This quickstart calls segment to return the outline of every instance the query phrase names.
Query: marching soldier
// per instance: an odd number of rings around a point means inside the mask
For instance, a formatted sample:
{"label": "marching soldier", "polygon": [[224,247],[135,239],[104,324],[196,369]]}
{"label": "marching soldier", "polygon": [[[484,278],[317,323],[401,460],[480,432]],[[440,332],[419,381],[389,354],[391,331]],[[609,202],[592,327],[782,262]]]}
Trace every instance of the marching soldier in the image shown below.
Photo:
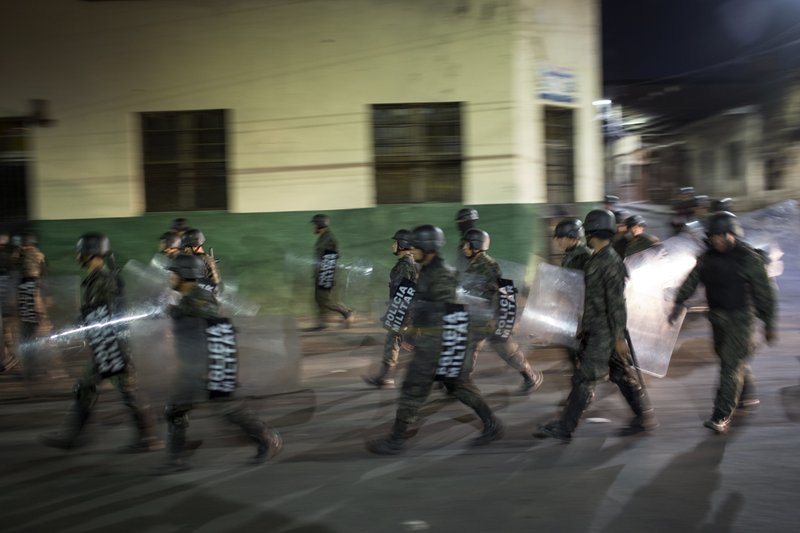
{"label": "marching soldier", "polygon": [[625,253],[625,249],[629,241],[628,229],[627,227],[626,220],[630,217],[630,213],[626,210],[620,209],[614,211],[616,232],[612,239],[611,246],[620,258],[623,258]]}
{"label": "marching soldier", "polygon": [[311,218],[312,229],[318,236],[314,249],[316,263],[315,270],[315,299],[318,310],[318,321],[316,327],[310,328],[311,332],[326,329],[325,316],[327,312],[332,311],[341,315],[345,322],[345,327],[351,327],[353,320],[353,310],[341,303],[332,300],[332,292],[334,283],[335,269],[338,258],[338,243],[330,228],[330,218],[323,214],[316,214]]}
{"label": "marching soldier", "polygon": [[623,262],[610,245],[616,230],[615,217],[611,212],[597,208],[587,214],[584,224],[588,245],[594,252],[585,266],[585,302],[580,334],[581,344],[577,357],[577,365],[572,378],[572,389],[560,418],[541,427],[534,435],[540,438],[555,438],[566,442],[570,440],[582,414],[592,399],[597,381],[607,376],[617,385],[635,415],[630,424],[621,430],[621,434],[628,435],[653,429],[657,426],[657,422],[633,367],[625,333],[627,317],[624,293],[626,271]]}
{"label": "marching soldier", "polygon": [[24,344],[33,341],[37,335],[45,333],[50,324],[41,292],[41,278],[45,276],[47,268],[45,256],[38,247],[38,241],[35,235],[30,233],[23,235],[20,246],[16,251],[14,260],[20,277],[17,292],[18,321],[20,328],[20,341]]}
{"label": "marching soldier", "polygon": [[567,218],[558,223],[555,228],[553,239],[555,239],[558,246],[564,254],[561,260],[560,266],[564,268],[569,268],[577,270],[583,270],[583,268],[591,256],[591,250],[582,242],[583,234],[583,229],[581,220],[576,218]]}
{"label": "marching soldier", "polygon": [[[580,219],[576,218],[567,218],[557,224],[554,233],[554,238],[558,246],[564,254],[561,260],[561,267],[566,268],[583,271],[587,262],[591,257],[591,250],[584,244],[583,239],[584,234],[583,225]],[[568,347],[567,352],[573,373],[577,364],[578,352]],[[605,200],[608,201],[608,195]]]}
{"label": "marching soldier", "polygon": [[624,249],[624,257],[627,257],[650,248],[660,243],[657,237],[645,233],[646,225],[645,219],[640,215],[636,214],[631,216],[626,219],[626,224],[629,236],[628,242]]}
{"label": "marching soldier", "polygon": [[[187,458],[200,441],[186,441],[190,413],[201,392],[205,391],[211,399],[211,405],[221,409],[225,419],[231,423],[239,426],[256,444],[256,454],[253,459],[253,463],[261,463],[277,454],[282,449],[282,440],[279,434],[256,417],[242,402],[232,399],[226,394],[217,394],[208,387],[210,342],[206,336],[209,322],[220,318],[218,302],[212,292],[203,288],[198,282],[206,276],[206,266],[199,257],[191,254],[181,254],[175,257],[170,268],[170,287],[180,293],[182,299],[168,311],[173,320],[173,332],[178,362],[177,377],[173,393],[165,410],[165,415],[168,427],[168,459],[164,467],[164,472],[188,469]],[[228,329],[233,336],[233,327]]]}
{"label": "marching soldier", "polygon": [[763,257],[756,251],[738,240],[743,232],[736,216],[729,212],[719,212],[710,217],[708,223],[709,249],[698,258],[696,265],[678,291],[674,308],[669,317],[670,323],[674,323],[680,316],[684,302],[694,293],[699,282],[704,284],[709,306],[708,317],[712,327],[715,351],[721,360],[720,383],[716,396],[712,415],[703,425],[719,434],[728,431],[733,413],[737,407],[749,407],[759,403],[755,393],[749,363],[754,351],[754,315],[763,322],[766,341],[771,345],[776,341],[775,325],[776,299],[773,286],[768,279]]}
{"label": "marching soldier", "polygon": [[187,229],[181,237],[181,246],[184,253],[188,253],[199,257],[205,266],[205,277],[197,282],[217,294],[221,291],[222,280],[217,267],[217,260],[211,255],[207,255],[203,247],[206,241],[206,239],[202,231],[198,229]]}
{"label": "marching soldier", "polygon": [[13,269],[12,248],[10,242],[10,235],[3,231],[0,235],[0,322],[2,326],[3,343],[0,349],[0,372],[4,372],[16,366],[18,361],[15,355],[15,347],[13,323],[15,319],[13,308]]}
{"label": "marching soldier", "polygon": [[[466,269],[461,276],[463,288],[468,295],[476,297],[488,302],[490,310],[495,311],[499,309],[500,280],[502,279],[502,271],[497,263],[487,252],[490,245],[490,235],[482,230],[474,228],[467,231],[462,238],[462,254],[469,261]],[[476,364],[479,351],[488,342],[492,349],[511,367],[521,374],[523,381],[518,393],[524,395],[529,394],[540,387],[543,381],[543,373],[532,368],[517,344],[511,336],[501,340],[494,336],[495,320],[477,317],[473,312],[470,328],[470,339],[467,360],[470,364],[466,371],[473,372]]]}
{"label": "marching soldier", "polygon": [[[114,338],[104,336],[117,330],[112,325],[99,326],[102,322],[119,316],[122,310],[117,307],[121,299],[119,282],[108,268],[105,261],[110,251],[109,239],[101,233],[85,233],[77,243],[77,259],[82,268],[86,270],[86,275],[81,284],[81,309],[87,321],[87,336],[94,352],[74,388],[75,402],[71,413],[61,433],[43,435],[41,439],[45,445],[63,449],[70,449],[80,445],[79,437],[90,417],[99,395],[97,388],[106,375],[111,374],[108,379],[121,394],[125,404],[130,410],[139,438],[125,450],[133,452],[146,452],[163,448],[163,444],[154,432],[154,423],[148,406],[143,404],[136,390],[136,373],[127,345],[118,335]],[[91,341],[99,332],[104,337],[100,347]],[[105,366],[110,362],[118,366],[113,372]],[[92,316],[103,317],[102,321],[93,320]],[[97,350],[109,350],[101,354]]]}
{"label": "marching soldier", "polygon": [[474,228],[477,220],[479,220],[479,215],[477,210],[472,208],[461,208],[456,215],[455,220],[459,233],[459,247],[456,256],[456,271],[459,273],[463,272],[467,267],[468,261],[462,252],[461,245],[463,238],[467,231]]}
{"label": "marching soldier", "polygon": [[[385,438],[369,441],[366,449],[377,454],[396,454],[402,452],[405,441],[409,438],[408,429],[417,419],[419,410],[429,395],[439,363],[442,345],[442,329],[447,303],[455,301],[456,278],[452,269],[446,265],[439,253],[445,241],[444,234],[440,228],[430,225],[422,225],[414,229],[410,238],[415,261],[421,265],[416,294],[413,305],[412,328],[414,351],[402,388],[395,420],[389,435]],[[484,445],[503,437],[503,427],[481,395],[479,390],[472,381],[470,374],[463,371],[451,384],[452,394],[463,403],[473,409],[484,424],[482,434],[474,440],[474,445]]]}
{"label": "marching soldier", "polygon": [[[416,283],[419,272],[419,267],[414,260],[410,240],[411,232],[405,229],[400,229],[393,236],[392,250],[394,255],[399,258],[390,273],[389,290],[389,298],[393,298],[400,284],[405,280]],[[381,368],[376,376],[364,376],[364,381],[368,384],[380,388],[394,383],[394,373],[398,360],[403,334],[389,331],[386,337]]]}

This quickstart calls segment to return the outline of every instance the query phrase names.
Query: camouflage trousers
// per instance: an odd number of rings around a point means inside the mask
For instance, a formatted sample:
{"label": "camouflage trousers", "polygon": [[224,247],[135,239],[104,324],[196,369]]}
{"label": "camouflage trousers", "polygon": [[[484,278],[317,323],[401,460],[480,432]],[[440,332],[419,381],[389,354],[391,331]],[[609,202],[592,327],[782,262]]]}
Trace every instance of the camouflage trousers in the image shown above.
{"label": "camouflage trousers", "polygon": [[615,352],[615,340],[609,332],[594,333],[585,333],[577,357],[576,367],[572,377],[572,387],[561,417],[562,428],[568,433],[572,433],[576,428],[583,413],[593,399],[597,381],[608,377],[611,382],[615,383],[636,416],[640,416],[649,407],[646,396],[630,358],[624,358]]}
{"label": "camouflage trousers", "polygon": [[[418,411],[424,404],[430,394],[439,360],[441,345],[441,336],[416,335],[414,339],[415,350],[402,386],[396,417],[397,421],[407,426],[415,422],[418,417]],[[481,420],[485,422],[492,420],[492,411],[486,403],[477,387],[471,379],[471,374],[464,369],[458,379],[447,382],[448,388],[457,399],[474,410]]]}
{"label": "camouflage trousers", "polygon": [[[88,421],[99,396],[97,388],[103,379],[97,370],[94,360],[89,359],[83,373],[74,386],[75,400],[73,411],[68,420],[64,435],[69,439],[74,440],[80,433]],[[147,402],[143,402],[137,391],[137,384],[136,371],[132,361],[128,360],[125,371],[119,374],[107,378],[120,393],[124,403],[130,411],[140,439],[148,439],[154,437],[154,421]]]}
{"label": "camouflage trousers", "polygon": [[401,346],[403,338],[401,334],[389,331],[386,336],[384,347],[382,362],[383,366],[388,369],[392,369],[397,365]]}
{"label": "camouflage trousers", "polygon": [[315,291],[315,299],[318,309],[318,318],[320,322],[323,322],[325,315],[329,312],[335,312],[346,318],[350,315],[351,311],[350,309],[341,303],[333,300],[332,291],[331,289],[322,289],[316,286]]}
{"label": "camouflage trousers", "polygon": [[[246,405],[243,401],[231,398],[216,398],[205,403],[211,408],[215,415],[240,428],[249,437],[258,442],[263,441],[267,425],[256,416]],[[194,402],[188,402],[185,394],[178,394],[170,400],[165,409],[165,416],[167,424],[167,444],[169,454],[174,457],[180,457],[185,450],[187,430],[189,426],[189,414],[194,408]]]}
{"label": "camouflage trousers", "polygon": [[748,362],[755,349],[754,334],[754,319],[749,310],[733,311],[710,310],[709,315],[709,320],[711,324],[715,351],[720,360],[720,380],[714,403],[714,411],[712,417],[718,419],[729,417],[733,412],[740,398],[744,396],[754,396],[755,392],[751,371]]}
{"label": "camouflage trousers", "polygon": [[531,377],[533,373],[532,368],[516,341],[511,336],[506,340],[501,340],[493,338],[493,331],[487,327],[471,327],[468,348],[467,367],[464,369],[472,375],[476,367],[478,354],[488,343],[492,350],[512,368],[524,376]]}

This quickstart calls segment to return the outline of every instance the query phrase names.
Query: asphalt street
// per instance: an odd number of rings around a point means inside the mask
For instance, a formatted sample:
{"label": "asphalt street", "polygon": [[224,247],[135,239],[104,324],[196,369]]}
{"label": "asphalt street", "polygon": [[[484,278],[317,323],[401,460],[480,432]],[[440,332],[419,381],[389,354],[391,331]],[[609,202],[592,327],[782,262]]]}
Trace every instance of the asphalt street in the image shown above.
{"label": "asphalt street", "polygon": [[649,392],[661,424],[651,435],[620,437],[614,432],[632,416],[620,394],[609,383],[599,385],[596,398],[569,445],[532,438],[536,425],[551,419],[569,388],[566,357],[561,349],[527,347],[528,360],[545,374],[544,385],[528,397],[513,395],[522,380],[492,352],[482,352],[475,380],[507,428],[505,438],[482,448],[471,446],[481,427],[470,409],[434,390],[417,431],[402,456],[373,456],[364,449],[365,440],[386,434],[394,415],[397,389],[371,390],[359,377],[378,365],[384,336],[375,324],[362,317],[353,328],[301,334],[303,357],[300,383],[296,391],[250,399],[251,406],[284,436],[285,450],[266,465],[254,466],[247,463],[255,448],[202,405],[193,415],[189,436],[205,440],[186,472],[157,476],[165,451],[134,455],[118,453],[133,435],[133,428],[115,390],[104,388],[84,447],[66,453],[39,445],[36,435],[57,428],[70,406],[69,390],[76,367],[43,383],[29,384],[12,375],[0,375],[0,532],[393,532],[416,531],[447,532],[638,532],[643,531],[728,532],[796,532],[800,514],[800,461],[796,458],[800,433],[800,255],[797,236],[784,244],[786,272],[780,278],[779,342],[759,349],[753,364],[761,404],[752,413],[737,413],[730,434],[718,437],[701,425],[710,414],[719,371],[707,322],[700,313],[686,320],[666,378],[647,378]]}

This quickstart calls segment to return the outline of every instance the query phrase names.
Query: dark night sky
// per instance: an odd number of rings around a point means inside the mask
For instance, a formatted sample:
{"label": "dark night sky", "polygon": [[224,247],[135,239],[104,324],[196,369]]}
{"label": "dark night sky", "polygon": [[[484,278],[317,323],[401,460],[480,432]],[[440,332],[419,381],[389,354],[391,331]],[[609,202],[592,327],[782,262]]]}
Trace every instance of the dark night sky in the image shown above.
{"label": "dark night sky", "polygon": [[[763,61],[766,55],[758,53],[800,38],[800,0],[603,0],[604,75],[607,82],[627,80],[645,80],[677,75],[695,69],[703,69],[692,76],[723,77],[749,75],[748,64]],[[771,55],[771,61],[781,63],[775,67],[785,68],[800,51],[799,43],[782,48]],[[740,57],[740,62],[720,68],[713,66]]]}

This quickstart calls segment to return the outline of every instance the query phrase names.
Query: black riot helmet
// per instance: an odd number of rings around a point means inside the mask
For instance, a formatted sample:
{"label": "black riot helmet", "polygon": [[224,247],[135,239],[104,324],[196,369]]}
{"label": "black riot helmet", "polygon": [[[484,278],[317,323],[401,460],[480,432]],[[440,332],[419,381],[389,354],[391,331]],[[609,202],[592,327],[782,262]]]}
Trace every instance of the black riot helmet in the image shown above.
{"label": "black riot helmet", "polygon": [[413,247],[411,243],[411,238],[412,232],[406,229],[400,229],[395,232],[392,239],[397,242],[398,248],[402,250],[407,250]]}
{"label": "black riot helmet", "polygon": [[490,237],[488,233],[482,230],[474,228],[467,231],[462,238],[462,241],[468,243],[470,247],[473,251],[487,251],[490,246]]}
{"label": "black riot helmet", "polygon": [[594,209],[586,215],[583,226],[588,237],[597,237],[603,239],[611,239],[616,233],[616,222],[615,215],[610,211],[603,209]]}
{"label": "black riot helmet", "polygon": [[638,214],[633,215],[628,217],[625,221],[627,228],[630,229],[636,226],[646,226],[645,218]]}
{"label": "black riot helmet", "polygon": [[626,224],[626,220],[631,216],[630,212],[624,209],[619,209],[611,211],[614,217],[616,225],[622,225]]}
{"label": "black riot helmet", "polygon": [[109,240],[104,234],[97,232],[91,232],[81,235],[76,244],[76,249],[79,261],[83,264],[93,257],[105,258],[109,253],[110,249],[110,244]]}
{"label": "black riot helmet", "polygon": [[322,214],[317,214],[312,217],[311,222],[318,228],[325,228],[329,227],[330,223],[330,219],[328,215]]}
{"label": "black riot helmet", "polygon": [[583,225],[580,219],[574,218],[569,218],[561,221],[555,226],[553,239],[563,237],[574,239],[580,239],[583,235]]}
{"label": "black riot helmet", "polygon": [[455,219],[456,222],[470,221],[474,221],[479,219],[479,215],[477,210],[472,208],[461,208],[457,213]]}
{"label": "black riot helmet", "polygon": [[445,239],[444,232],[438,227],[428,224],[416,227],[412,231],[410,240],[413,247],[424,252],[436,252],[440,250],[445,243]]}
{"label": "black riot helmet", "polygon": [[170,271],[175,273],[180,279],[187,281],[194,281],[206,277],[206,268],[204,263],[200,257],[192,254],[181,253],[174,257],[168,269]]}
{"label": "black riot helmet", "polygon": [[738,237],[743,236],[743,231],[737,217],[733,213],[725,211],[715,213],[709,217],[707,227],[707,233],[709,236],[714,235],[719,235],[732,234]]}
{"label": "black riot helmet", "polygon": [[164,233],[160,236],[159,240],[163,242],[164,248],[180,248],[182,239],[181,236],[173,231],[169,231]]}
{"label": "black riot helmet", "polygon": [[712,202],[710,211],[714,212],[731,211],[732,207],[733,200],[728,197],[724,198],[718,199]]}
{"label": "black riot helmet", "polygon": [[185,231],[181,238],[181,246],[185,248],[185,247],[196,248],[201,246],[205,243],[206,239],[204,235],[201,230],[194,228]]}
{"label": "black riot helmet", "polygon": [[38,245],[38,239],[36,235],[32,233],[26,233],[22,235],[21,244],[23,246],[34,246]]}
{"label": "black riot helmet", "polygon": [[176,218],[172,221],[171,230],[175,232],[182,233],[189,229],[188,220],[185,218]]}
{"label": "black riot helmet", "polygon": [[618,204],[620,200],[618,196],[608,194],[604,196],[604,200],[603,201],[605,204],[612,205]]}

